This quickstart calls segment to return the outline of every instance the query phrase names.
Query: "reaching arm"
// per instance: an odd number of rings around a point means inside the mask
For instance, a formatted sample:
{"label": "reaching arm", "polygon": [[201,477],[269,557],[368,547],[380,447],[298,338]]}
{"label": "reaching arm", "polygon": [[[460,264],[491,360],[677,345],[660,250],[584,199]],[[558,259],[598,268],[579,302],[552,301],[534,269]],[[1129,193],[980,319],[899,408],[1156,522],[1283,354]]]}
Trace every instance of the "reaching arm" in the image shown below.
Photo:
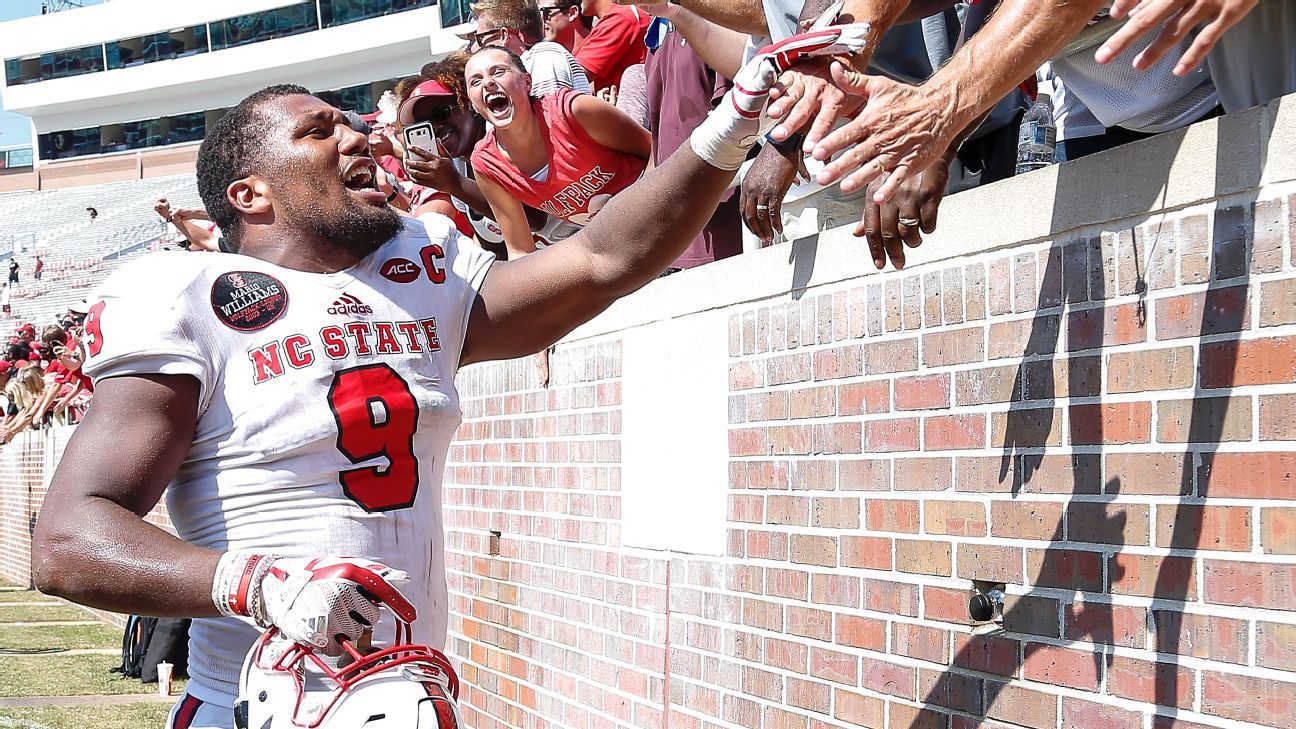
{"label": "reaching arm", "polygon": [[73,388],[65,395],[57,400],[54,404],[53,411],[57,413],[66,410],[72,401],[82,390],[84,386],[81,381],[78,379],[73,381]]}
{"label": "reaching arm", "polygon": [[[654,3],[636,3],[639,8],[651,14],[669,20],[706,64],[725,78],[732,78],[741,66],[749,34],[721,25],[681,5],[668,2]],[[763,12],[757,3],[756,12],[760,20],[760,34],[765,33]],[[728,9],[729,3],[715,3]],[[625,0],[621,0],[621,4],[630,4]]]}
{"label": "reaching arm", "polygon": [[173,212],[170,221],[185,238],[194,246],[201,250],[208,251],[218,251],[217,237],[208,227],[197,221],[209,220],[205,211],[200,209],[181,209]]}
{"label": "reaching arm", "polygon": [[523,204],[492,179],[478,171],[476,183],[490,205],[490,215],[496,222],[502,231],[509,260],[520,258],[535,251],[534,241]]}
{"label": "reaching arm", "polygon": [[461,363],[513,358],[539,351],[605,309],[617,299],[645,285],[671,264],[704,227],[734,173],[709,166],[685,144],[663,164],[614,197],[584,229],[565,241],[516,260],[494,264],[473,307]]}
{"label": "reaching arm", "polygon": [[180,217],[189,220],[201,220],[211,222],[211,218],[204,208],[180,208],[173,210],[172,217]]}
{"label": "reaching arm", "polygon": [[144,520],[181,464],[192,442],[197,418],[199,383],[185,375],[140,375],[103,379],[84,421],[77,428],[56,471],[34,530],[33,573],[37,587],[43,592],[97,608],[126,613],[145,611],[153,615],[205,617],[219,615],[212,601],[212,584],[220,552],[193,546]]}
{"label": "reaching arm", "polygon": [[847,150],[818,174],[820,184],[830,184],[840,179],[846,193],[860,188],[885,171],[890,175],[874,196],[879,203],[888,200],[908,176],[919,173],[949,148],[957,135],[1073,38],[1105,0],[1076,0],[1063,6],[1041,0],[1006,0],[980,31],[970,38],[945,66],[919,88],[875,76],[866,76],[835,63],[832,76],[839,87],[866,103],[853,120],[819,141],[812,130],[804,145],[821,161]]}
{"label": "reaching arm", "polygon": [[[702,18],[724,28],[731,29],[747,35],[765,36],[769,33],[765,18],[763,3],[759,0],[682,0],[680,4],[684,9],[691,11]],[[725,76],[732,77],[732,73]]]}
{"label": "reaching arm", "polygon": [[418,217],[425,214],[434,213],[440,214],[453,220],[456,211],[452,203],[444,197],[440,196],[431,199],[423,203],[411,212],[414,217]]}
{"label": "reaching arm", "polygon": [[[830,70],[832,61],[828,59],[818,59],[803,63],[784,74],[770,96],[777,101],[771,104],[770,115],[782,121],[770,134],[777,140],[785,140],[809,126],[807,136],[816,141],[829,132],[838,118],[858,107],[858,102],[850,98],[833,83]],[[808,0],[803,7],[800,19],[801,26],[814,22],[867,23],[870,29],[868,43],[860,52],[847,56],[851,67],[858,72],[865,72],[883,34],[892,27],[909,5],[909,0],[845,0],[836,22],[824,15],[831,4],[828,0]]]}
{"label": "reaching arm", "polygon": [[40,422],[46,413],[50,411],[51,407],[58,396],[58,392],[60,388],[58,383],[46,385],[36,403],[32,418],[32,422]]}
{"label": "reaching arm", "polygon": [[647,160],[651,155],[652,143],[651,134],[624,112],[607,102],[590,95],[580,95],[572,98],[572,111],[575,118],[584,130],[596,141],[609,148]]}

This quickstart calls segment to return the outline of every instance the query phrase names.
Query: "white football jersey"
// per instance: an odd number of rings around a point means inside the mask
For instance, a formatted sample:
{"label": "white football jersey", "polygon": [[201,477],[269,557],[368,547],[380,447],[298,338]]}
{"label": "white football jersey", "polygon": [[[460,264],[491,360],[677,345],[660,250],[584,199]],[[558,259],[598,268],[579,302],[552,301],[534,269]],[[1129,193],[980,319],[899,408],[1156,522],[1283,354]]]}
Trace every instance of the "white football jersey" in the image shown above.
{"label": "white football jersey", "polygon": [[[447,218],[406,221],[405,230],[355,267],[334,274],[303,273],[243,255],[154,253],[123,267],[95,292],[86,326],[87,372],[96,382],[115,376],[151,373],[191,375],[202,384],[195,442],[166,494],[169,513],[181,539],[217,550],[238,549],[297,557],[328,555],[366,557],[408,572],[411,581],[400,588],[418,609],[413,641],[439,648],[445,644],[448,600],[444,574],[441,486],[448,445],[461,419],[454,383],[472,303],[494,257],[462,238]],[[189,692],[202,701],[233,706],[242,660],[259,632],[249,619],[194,619],[190,634]],[[394,630],[389,614],[375,632],[375,641],[390,642]]]}

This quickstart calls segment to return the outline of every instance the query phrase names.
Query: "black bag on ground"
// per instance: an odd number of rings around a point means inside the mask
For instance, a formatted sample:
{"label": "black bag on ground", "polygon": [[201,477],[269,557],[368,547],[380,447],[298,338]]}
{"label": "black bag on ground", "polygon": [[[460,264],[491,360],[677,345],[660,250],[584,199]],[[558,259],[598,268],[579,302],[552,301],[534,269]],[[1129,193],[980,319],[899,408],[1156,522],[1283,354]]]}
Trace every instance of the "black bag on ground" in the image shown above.
{"label": "black bag on ground", "polygon": [[180,619],[145,617],[132,615],[128,620],[123,637],[121,666],[112,670],[128,677],[139,678],[146,683],[154,683],[158,681],[156,665],[163,661],[173,664],[173,677],[187,676],[188,642],[189,619]]}

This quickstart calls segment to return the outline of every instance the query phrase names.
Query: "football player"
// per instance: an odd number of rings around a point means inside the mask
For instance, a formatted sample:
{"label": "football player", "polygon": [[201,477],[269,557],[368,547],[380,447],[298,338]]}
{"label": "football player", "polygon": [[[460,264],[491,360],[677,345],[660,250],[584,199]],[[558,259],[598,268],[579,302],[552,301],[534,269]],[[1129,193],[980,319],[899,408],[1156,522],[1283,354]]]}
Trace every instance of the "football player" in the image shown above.
{"label": "football player", "polygon": [[[188,689],[169,720],[178,729],[230,727],[243,658],[264,626],[328,656],[367,633],[390,635],[391,607],[405,595],[421,617],[414,625],[414,642],[443,647],[448,617],[440,504],[444,457],[461,415],[453,378],[463,365],[536,353],[659,274],[701,230],[765,123],[767,92],[781,71],[804,54],[859,50],[868,27],[847,26],[789,40],[743,67],[733,91],[693,134],[691,143],[615,198],[590,225],[567,241],[515,261],[499,262],[460,236],[448,219],[404,220],[388,207],[364,135],[350,128],[341,112],[297,86],[271,86],[244,99],[215,125],[201,146],[196,173],[201,197],[232,253],[193,257],[156,253],[125,266],[98,290],[85,325],[86,373],[96,381],[96,398],[58,465],[35,530],[32,572],[41,591],[109,611],[192,617]],[[177,536],[145,520],[164,492]]]}

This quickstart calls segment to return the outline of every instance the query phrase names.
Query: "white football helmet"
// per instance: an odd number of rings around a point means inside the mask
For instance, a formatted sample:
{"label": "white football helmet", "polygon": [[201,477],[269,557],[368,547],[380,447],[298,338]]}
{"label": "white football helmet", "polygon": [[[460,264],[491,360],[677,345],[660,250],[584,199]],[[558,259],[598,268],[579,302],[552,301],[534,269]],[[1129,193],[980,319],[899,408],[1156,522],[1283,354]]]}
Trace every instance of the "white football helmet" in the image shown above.
{"label": "white football helmet", "polygon": [[347,652],[341,661],[316,654],[314,648],[289,641],[272,627],[256,641],[245,660],[240,681],[240,695],[235,706],[235,725],[241,729],[464,729],[457,703],[459,688],[458,678],[445,654],[425,646],[408,644],[411,635],[409,623],[398,618],[395,643],[389,648],[366,654],[346,639],[339,641]]}

